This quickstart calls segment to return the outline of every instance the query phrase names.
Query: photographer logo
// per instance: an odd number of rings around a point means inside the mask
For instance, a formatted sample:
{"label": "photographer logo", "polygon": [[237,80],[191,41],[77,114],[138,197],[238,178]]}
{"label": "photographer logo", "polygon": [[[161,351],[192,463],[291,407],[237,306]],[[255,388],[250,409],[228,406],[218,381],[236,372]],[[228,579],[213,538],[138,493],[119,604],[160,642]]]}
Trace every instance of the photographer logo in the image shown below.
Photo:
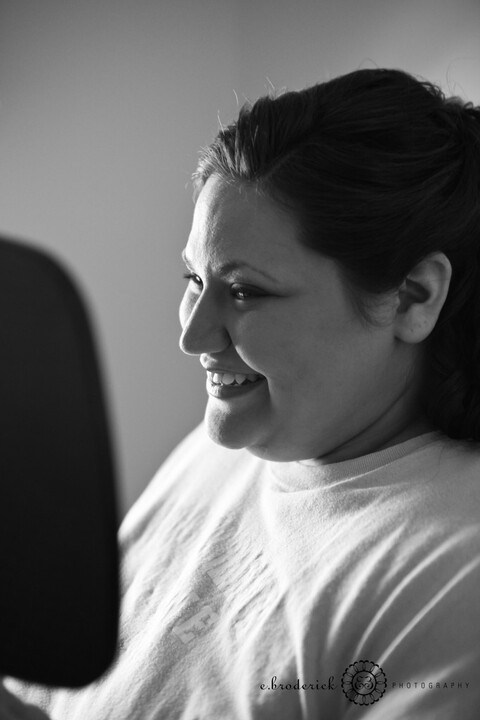
{"label": "photographer logo", "polygon": [[346,669],[342,677],[341,683],[343,691],[348,700],[358,705],[368,705],[378,701],[384,694],[386,687],[386,677],[383,671],[377,664],[370,661],[361,660],[349,665]]}

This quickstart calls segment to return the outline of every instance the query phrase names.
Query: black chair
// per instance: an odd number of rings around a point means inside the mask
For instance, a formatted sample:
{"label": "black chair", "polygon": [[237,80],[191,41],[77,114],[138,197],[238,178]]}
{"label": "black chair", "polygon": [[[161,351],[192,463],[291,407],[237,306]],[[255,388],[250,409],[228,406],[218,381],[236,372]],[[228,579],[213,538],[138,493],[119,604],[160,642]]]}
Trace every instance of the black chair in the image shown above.
{"label": "black chair", "polygon": [[117,524],[114,469],[102,388],[91,329],[84,304],[70,277],[58,263],[44,253],[19,242],[0,238],[0,673],[48,685],[78,687],[91,682],[104,672],[116,654],[119,586],[118,575]]}

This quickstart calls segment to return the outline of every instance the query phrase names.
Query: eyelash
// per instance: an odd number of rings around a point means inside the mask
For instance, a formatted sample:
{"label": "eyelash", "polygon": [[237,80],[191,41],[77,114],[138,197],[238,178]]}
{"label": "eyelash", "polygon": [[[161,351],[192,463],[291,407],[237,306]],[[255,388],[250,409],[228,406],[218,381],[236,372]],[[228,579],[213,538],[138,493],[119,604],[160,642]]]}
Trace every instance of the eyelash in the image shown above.
{"label": "eyelash", "polygon": [[[245,286],[238,285],[238,289],[234,291],[232,289],[232,296],[237,300],[241,302],[245,302],[252,298],[256,298],[264,296],[264,293],[252,290]],[[186,273],[182,276],[186,279],[194,283],[198,287],[202,287],[203,284],[199,276],[194,273]],[[244,295],[244,297],[239,297],[240,294]]]}
{"label": "eyelash", "polygon": [[182,275],[184,279],[194,282],[194,284],[198,285],[202,285],[202,281],[201,280],[196,274],[192,273],[186,273]]}

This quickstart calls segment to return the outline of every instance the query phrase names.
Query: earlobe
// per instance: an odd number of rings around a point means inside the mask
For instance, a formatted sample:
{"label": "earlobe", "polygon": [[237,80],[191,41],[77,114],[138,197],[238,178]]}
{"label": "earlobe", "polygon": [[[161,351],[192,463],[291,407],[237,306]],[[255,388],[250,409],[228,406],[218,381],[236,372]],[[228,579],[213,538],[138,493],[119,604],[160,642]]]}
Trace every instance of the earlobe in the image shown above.
{"label": "earlobe", "polygon": [[419,343],[426,339],[435,326],[447,296],[451,278],[452,270],[450,262],[444,253],[437,252],[429,255],[417,264],[407,276],[398,291],[398,302],[395,320],[395,336],[402,341],[410,343]]}

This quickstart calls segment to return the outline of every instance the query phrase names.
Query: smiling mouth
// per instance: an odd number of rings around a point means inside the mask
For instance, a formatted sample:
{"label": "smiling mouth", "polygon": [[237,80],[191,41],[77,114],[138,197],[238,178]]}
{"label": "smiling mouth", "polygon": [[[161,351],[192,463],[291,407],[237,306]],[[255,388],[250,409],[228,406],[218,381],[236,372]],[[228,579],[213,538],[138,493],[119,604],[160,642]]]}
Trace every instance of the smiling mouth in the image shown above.
{"label": "smiling mouth", "polygon": [[262,375],[255,373],[244,374],[240,373],[232,373],[226,372],[224,373],[207,371],[207,377],[212,385],[220,387],[230,387],[243,386],[256,383],[264,379]]}

